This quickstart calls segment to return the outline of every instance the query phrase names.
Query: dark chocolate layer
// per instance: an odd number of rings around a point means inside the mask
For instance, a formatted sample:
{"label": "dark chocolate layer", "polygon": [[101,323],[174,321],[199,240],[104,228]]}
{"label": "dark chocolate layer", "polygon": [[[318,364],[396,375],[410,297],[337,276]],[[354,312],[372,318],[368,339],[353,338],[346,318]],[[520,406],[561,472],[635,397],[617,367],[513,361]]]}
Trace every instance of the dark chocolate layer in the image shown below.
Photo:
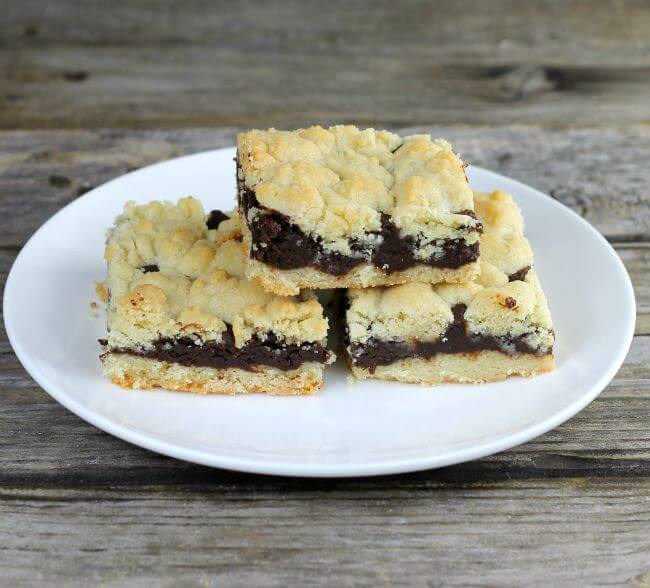
{"label": "dark chocolate layer", "polygon": [[212,210],[208,215],[206,221],[207,228],[210,230],[216,230],[222,222],[228,220],[229,216],[220,210]]}
{"label": "dark chocolate layer", "polygon": [[[248,219],[248,212],[252,207],[260,210],[248,224],[253,244],[251,255],[254,259],[282,270],[294,269],[310,266],[334,276],[344,275],[358,265],[369,262],[388,274],[404,270],[419,264],[433,267],[455,269],[477,260],[479,255],[479,243],[469,245],[462,239],[450,240],[443,243],[443,251],[425,260],[416,259],[415,253],[419,248],[418,242],[411,236],[401,234],[388,215],[383,214],[381,220],[381,230],[372,234],[382,236],[378,245],[363,244],[356,240],[350,240],[351,256],[325,250],[320,241],[307,235],[285,215],[260,205],[253,191],[245,187],[240,179],[239,184],[239,203]],[[476,218],[473,211],[463,211],[459,213]]]}
{"label": "dark chocolate layer", "polygon": [[461,303],[453,307],[454,320],[439,340],[431,342],[424,342],[420,341],[412,343],[401,341],[390,341],[373,338],[362,344],[352,344],[349,349],[354,365],[368,369],[373,373],[378,365],[387,365],[403,359],[412,358],[419,358],[428,359],[439,353],[468,353],[489,350],[498,351],[507,355],[527,354],[538,355],[546,355],[551,349],[540,350],[529,345],[523,336],[512,337],[504,336],[478,335],[468,333],[467,324],[464,318],[466,306]]}
{"label": "dark chocolate layer", "polygon": [[528,273],[531,268],[531,266],[527,266],[523,268],[512,274],[508,276],[509,282],[520,280],[520,281],[524,281]]}
{"label": "dark chocolate layer", "polygon": [[299,344],[287,344],[280,341],[275,334],[269,333],[262,339],[256,336],[251,339],[242,347],[236,348],[232,329],[229,324],[221,342],[212,341],[197,345],[192,338],[163,338],[156,341],[151,349],[139,350],[124,348],[112,349],[110,353],[121,353],[190,366],[208,367],[220,369],[233,368],[252,370],[257,366],[267,366],[285,370],[293,370],[308,362],[324,363],[329,358],[329,352],[320,343],[314,342]]}

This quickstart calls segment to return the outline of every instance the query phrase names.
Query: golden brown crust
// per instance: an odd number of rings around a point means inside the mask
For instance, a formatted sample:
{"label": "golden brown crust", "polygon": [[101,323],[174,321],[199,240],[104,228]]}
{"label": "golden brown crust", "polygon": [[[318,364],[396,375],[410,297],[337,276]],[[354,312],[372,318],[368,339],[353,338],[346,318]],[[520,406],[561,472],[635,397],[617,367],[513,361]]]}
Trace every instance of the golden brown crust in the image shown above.
{"label": "golden brown crust", "polygon": [[470,215],[457,213],[473,210],[473,199],[464,171],[464,163],[444,140],[432,140],[427,134],[402,137],[389,132],[340,125],[328,128],[314,127],[294,131],[254,130],[238,135],[238,155],[240,178],[246,187],[253,190],[260,205],[284,214],[307,234],[318,239],[325,250],[351,254],[350,239],[364,242],[377,238],[369,233],[381,229],[381,214],[388,214],[403,234],[416,236],[421,246],[416,253],[424,260],[436,250],[438,240],[463,239],[470,244],[476,242],[478,234],[467,229],[476,226],[476,222]]}
{"label": "golden brown crust", "polygon": [[462,284],[407,284],[385,288],[353,289],[348,290],[350,305],[346,318],[352,342],[362,344],[371,338],[434,341],[440,338],[453,319],[452,307],[458,304],[466,305],[465,317],[469,333],[498,336],[525,336],[525,341],[532,347],[543,351],[551,347],[554,340],[553,327],[547,302],[534,269],[529,270],[524,280],[509,281],[509,275],[532,265],[532,251],[523,234],[524,228],[520,211],[510,196],[502,192],[495,192],[491,194],[475,193],[477,216],[484,224],[484,236],[481,243],[481,275],[473,281]]}
{"label": "golden brown crust", "polygon": [[483,351],[474,353],[438,354],[429,359],[415,358],[401,360],[385,366],[378,366],[373,374],[368,369],[352,366],[352,375],[358,379],[380,379],[427,385],[438,385],[446,383],[455,383],[476,384],[501,381],[512,375],[527,377],[535,376],[554,370],[553,355],[536,356],[532,355],[523,355],[509,356],[496,351]]}
{"label": "golden brown crust", "polygon": [[217,230],[207,230],[203,208],[197,200],[185,197],[176,204],[155,201],[145,205],[127,204],[110,232],[105,257],[108,263],[107,287],[110,294],[108,305],[109,348],[143,348],[160,338],[191,336],[202,341],[220,340],[227,324],[232,324],[236,346],[241,346],[256,333],[272,332],[290,344],[311,341],[326,342],[327,323],[320,305],[309,293],[283,299],[250,282],[244,275],[244,253],[239,222],[237,216],[221,223]]}
{"label": "golden brown crust", "polygon": [[234,368],[222,369],[188,366],[154,360],[124,354],[108,353],[103,360],[104,373],[116,384],[126,388],[148,389],[158,387],[171,390],[191,392],[202,394],[228,394],[265,393],[271,395],[302,395],[315,393],[322,385],[323,366],[319,364],[305,364],[295,370],[286,371],[264,366],[252,371]]}

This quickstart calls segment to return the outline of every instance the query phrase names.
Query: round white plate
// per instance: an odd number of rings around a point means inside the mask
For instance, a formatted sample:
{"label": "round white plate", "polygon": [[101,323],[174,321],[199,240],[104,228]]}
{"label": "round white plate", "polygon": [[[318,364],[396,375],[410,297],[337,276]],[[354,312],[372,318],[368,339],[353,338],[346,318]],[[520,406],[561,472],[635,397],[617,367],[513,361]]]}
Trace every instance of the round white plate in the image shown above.
{"label": "round white plate", "polygon": [[222,149],[180,158],[138,170],[95,189],[61,210],[39,229],[20,252],[7,280],[4,303],[6,329],[16,354],[32,377],[56,400],[83,419],[116,436],[159,453],[207,465],[259,473],[308,476],[355,476],[405,472],[459,463],[507,449],[552,429],[582,409],[600,393],[622,364],[634,334],[635,302],[629,277],[617,255],[601,235],[572,211],[536,190],[492,172],[469,167],[470,182],[478,190],[502,189],[513,194],[522,207],[540,278],[549,300],[555,324],[557,371],[538,377],[477,386],[449,385],[433,388],[386,382],[348,383],[346,369],[340,363],[327,369],[324,389],[314,397],[204,396],[164,391],[132,391],[115,386],[102,377],[97,339],[105,336],[104,315],[91,317],[90,302],[97,299],[93,283],[105,275],[103,256],[105,232],[127,200],[176,199],[190,194],[200,199],[207,209],[232,209],[235,201],[234,149]]}

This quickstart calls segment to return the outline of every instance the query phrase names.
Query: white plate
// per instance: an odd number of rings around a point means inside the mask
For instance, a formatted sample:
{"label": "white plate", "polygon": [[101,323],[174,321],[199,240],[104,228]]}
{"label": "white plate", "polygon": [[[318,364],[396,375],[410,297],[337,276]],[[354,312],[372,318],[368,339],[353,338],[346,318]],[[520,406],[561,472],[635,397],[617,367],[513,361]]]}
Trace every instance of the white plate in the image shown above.
{"label": "white plate", "polygon": [[90,318],[89,303],[96,298],[93,281],[104,278],[103,252],[105,232],[127,200],[176,199],[190,194],[200,199],[207,209],[234,207],[234,149],[221,149],[172,160],[133,172],[99,187],[61,210],[40,228],[21,251],[7,280],[4,302],[6,331],[17,355],[31,376],[56,400],[83,419],[116,436],[159,453],[207,465],[260,473],[309,476],[354,476],[405,472],[459,463],[507,449],[552,429],[578,412],[600,393],[622,364],[634,334],[635,302],[628,274],[615,252],[598,232],[570,210],[540,192],[503,176],[475,167],[468,169],[471,182],[476,189],[487,191],[499,188],[512,193],[522,208],[536,258],[536,267],[549,300],[556,328],[557,371],[540,377],[478,386],[450,385],[434,388],[383,382],[347,383],[345,369],[340,364],[327,369],[325,388],[315,397],[201,396],[159,390],[146,392],[119,389],[102,377],[97,339],[105,335],[104,316]]}

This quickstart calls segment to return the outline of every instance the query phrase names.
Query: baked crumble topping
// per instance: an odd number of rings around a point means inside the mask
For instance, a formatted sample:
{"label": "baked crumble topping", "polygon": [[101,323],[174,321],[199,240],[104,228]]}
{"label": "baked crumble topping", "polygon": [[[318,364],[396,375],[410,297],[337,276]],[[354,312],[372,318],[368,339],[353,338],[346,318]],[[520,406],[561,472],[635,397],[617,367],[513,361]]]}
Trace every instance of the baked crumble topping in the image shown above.
{"label": "baked crumble topping", "polygon": [[[464,171],[465,165],[444,139],[433,140],[427,135],[399,136],[394,133],[339,125],[326,129],[318,126],[295,131],[255,130],[238,136],[238,173],[241,186],[253,192],[260,207],[285,215],[306,234],[317,239],[325,250],[354,256],[353,243],[372,246],[381,236],[382,220],[388,217],[401,234],[417,240],[416,258],[427,260],[439,250],[440,241],[461,238],[470,246],[478,241],[480,225],[472,215],[473,199]],[[254,207],[246,211],[248,223],[263,211]]]}
{"label": "baked crumble topping", "polygon": [[440,340],[458,318],[459,309],[466,326],[467,337],[498,337],[506,345],[508,340],[521,340],[520,349],[525,347],[538,353],[550,353],[554,341],[553,326],[546,299],[534,269],[532,252],[524,233],[523,218],[512,197],[500,191],[491,194],[475,193],[476,214],[485,227],[481,243],[480,276],[473,281],[462,284],[440,284],[410,283],[396,286],[348,290],[349,306],[346,319],[350,342],[361,347],[371,341],[407,341],[430,342]]}
{"label": "baked crumble topping", "polygon": [[245,250],[242,243],[240,222],[237,216],[226,215],[222,218],[206,217],[201,203],[192,198],[185,198],[176,203],[155,201],[145,205],[129,202],[109,233],[105,256],[108,263],[107,289],[109,296],[107,307],[109,332],[108,347],[117,349],[152,348],[159,340],[185,338],[195,342],[221,342],[231,330],[235,346],[240,348],[254,338],[265,340],[270,332],[284,344],[300,344],[311,341],[324,344],[327,333],[327,322],[321,306],[313,294],[307,292],[291,297],[275,296],[247,280],[244,275]]}

